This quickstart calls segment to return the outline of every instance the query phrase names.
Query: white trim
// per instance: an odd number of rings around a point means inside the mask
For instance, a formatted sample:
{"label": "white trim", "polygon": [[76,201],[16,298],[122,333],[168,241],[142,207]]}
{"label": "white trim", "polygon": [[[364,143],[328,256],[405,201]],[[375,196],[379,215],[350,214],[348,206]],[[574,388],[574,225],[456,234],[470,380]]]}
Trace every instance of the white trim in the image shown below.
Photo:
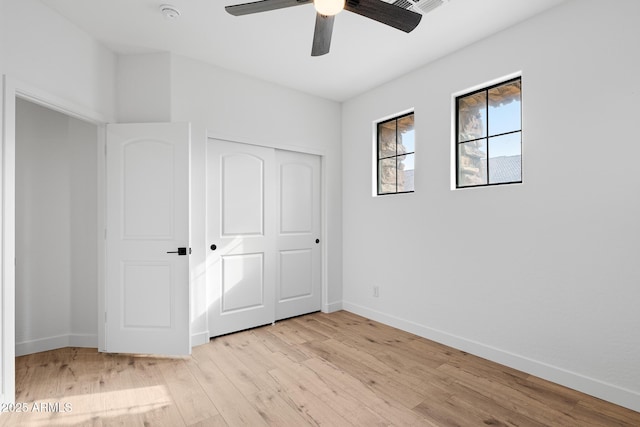
{"label": "white trim", "polygon": [[387,314],[356,304],[343,301],[344,309],[348,311],[419,336],[475,355],[489,360],[582,392],[613,403],[640,412],[640,393],[592,378],[558,367],[459,336],[454,335],[411,321]]}
{"label": "white trim", "polygon": [[324,304],[323,303],[323,307],[322,311],[325,313],[331,313],[339,311],[343,309],[343,305],[342,301],[337,301],[339,302],[335,302]]}
{"label": "white trim", "polygon": [[328,177],[326,155],[319,155],[320,161],[320,224],[321,228],[320,232],[321,246],[321,307],[327,307],[329,297],[328,284],[329,271],[328,264],[329,254],[328,223],[328,190]]}
{"label": "white trim", "polygon": [[72,333],[68,335],[69,343],[69,347],[94,348],[96,348],[98,344],[98,336],[95,334],[76,334]]}
{"label": "white trim", "polygon": [[374,119],[373,124],[375,130],[377,126],[377,124],[399,117],[413,113],[415,113],[415,107],[411,107],[404,110],[402,110],[398,112],[391,113],[375,120]]}
{"label": "white trim", "polygon": [[97,269],[98,279],[97,277],[98,313],[98,324],[97,345],[98,351],[102,352],[106,351],[106,289],[105,285],[106,273],[106,186],[106,123],[98,124],[97,159],[97,212],[98,216],[97,221],[97,252],[98,256]]}
{"label": "white trim", "polygon": [[209,343],[209,331],[207,330],[202,332],[191,334],[191,346],[193,347],[206,344]]}
{"label": "white trim", "polygon": [[67,334],[25,341],[16,343],[15,348],[16,357],[19,356],[68,347],[72,347],[95,348],[97,345],[98,337],[94,334]]}
{"label": "white trim", "polygon": [[1,229],[2,239],[0,250],[2,252],[0,261],[1,265],[2,324],[1,328],[2,338],[2,371],[0,375],[1,387],[1,398],[3,403],[12,403],[15,399],[15,208],[15,87],[7,77],[3,75],[2,139],[1,161],[2,171],[0,176],[0,191],[2,195]]}
{"label": "white trim", "polygon": [[319,149],[307,147],[286,143],[273,143],[261,141],[255,141],[248,138],[231,137],[227,135],[225,136],[215,132],[207,131],[207,139],[215,139],[224,141],[244,144],[272,148],[282,150],[317,155],[325,158],[326,152],[324,149]]}
{"label": "white trim", "polygon": [[106,116],[102,114],[88,109],[80,105],[55,95],[48,93],[27,83],[11,79],[15,91],[15,96],[74,118],[96,124],[103,124],[113,122],[115,118]]}

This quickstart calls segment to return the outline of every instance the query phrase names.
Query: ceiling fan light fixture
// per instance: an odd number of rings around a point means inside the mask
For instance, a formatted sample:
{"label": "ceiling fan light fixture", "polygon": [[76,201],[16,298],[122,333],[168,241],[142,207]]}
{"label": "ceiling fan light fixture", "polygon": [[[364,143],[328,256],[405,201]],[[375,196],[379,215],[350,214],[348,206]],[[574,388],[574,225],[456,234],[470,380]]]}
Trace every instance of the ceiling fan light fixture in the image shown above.
{"label": "ceiling fan light fixture", "polygon": [[345,4],[345,0],[314,0],[314,6],[317,12],[322,15],[327,16],[333,16],[337,14],[344,9]]}

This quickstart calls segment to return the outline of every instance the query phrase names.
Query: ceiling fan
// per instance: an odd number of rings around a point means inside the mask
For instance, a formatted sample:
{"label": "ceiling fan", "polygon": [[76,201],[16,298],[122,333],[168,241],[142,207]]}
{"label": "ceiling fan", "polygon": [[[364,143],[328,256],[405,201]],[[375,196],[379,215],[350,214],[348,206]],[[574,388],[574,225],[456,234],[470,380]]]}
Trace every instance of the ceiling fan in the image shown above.
{"label": "ceiling fan", "polygon": [[320,56],[329,53],[334,20],[336,14],[343,10],[349,11],[377,21],[408,33],[415,29],[423,15],[381,0],[261,0],[248,3],[226,6],[225,10],[232,15],[237,16],[262,12],[306,4],[313,3],[317,12],[311,56]]}

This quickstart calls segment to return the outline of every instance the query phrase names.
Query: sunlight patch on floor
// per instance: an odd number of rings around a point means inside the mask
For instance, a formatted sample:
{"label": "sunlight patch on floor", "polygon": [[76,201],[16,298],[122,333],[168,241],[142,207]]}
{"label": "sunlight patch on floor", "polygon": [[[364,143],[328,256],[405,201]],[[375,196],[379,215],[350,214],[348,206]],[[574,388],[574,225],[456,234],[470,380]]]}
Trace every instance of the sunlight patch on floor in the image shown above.
{"label": "sunlight patch on floor", "polygon": [[151,386],[114,391],[68,396],[61,399],[44,399],[29,404],[30,410],[28,414],[30,426],[70,425],[89,422],[98,417],[104,420],[125,416],[139,415],[158,410],[173,404],[172,398],[165,386]]}

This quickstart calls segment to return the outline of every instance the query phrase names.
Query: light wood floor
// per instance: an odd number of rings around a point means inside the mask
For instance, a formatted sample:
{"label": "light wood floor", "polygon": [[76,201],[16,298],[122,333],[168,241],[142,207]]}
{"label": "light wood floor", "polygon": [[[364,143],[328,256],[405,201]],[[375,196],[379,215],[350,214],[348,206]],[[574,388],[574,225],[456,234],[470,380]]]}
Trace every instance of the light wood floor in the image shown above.
{"label": "light wood floor", "polygon": [[[205,345],[194,348],[192,358],[163,358],[100,354],[91,349],[68,348],[20,357],[16,361],[17,402],[24,403],[28,410],[42,409],[46,412],[8,413],[0,415],[0,426],[96,425],[149,426],[262,426],[266,425],[387,426],[640,426],[640,414],[386,326],[346,312],[329,314],[317,313],[280,322],[274,325],[217,338]],[[47,412],[57,408],[62,412]]]}

